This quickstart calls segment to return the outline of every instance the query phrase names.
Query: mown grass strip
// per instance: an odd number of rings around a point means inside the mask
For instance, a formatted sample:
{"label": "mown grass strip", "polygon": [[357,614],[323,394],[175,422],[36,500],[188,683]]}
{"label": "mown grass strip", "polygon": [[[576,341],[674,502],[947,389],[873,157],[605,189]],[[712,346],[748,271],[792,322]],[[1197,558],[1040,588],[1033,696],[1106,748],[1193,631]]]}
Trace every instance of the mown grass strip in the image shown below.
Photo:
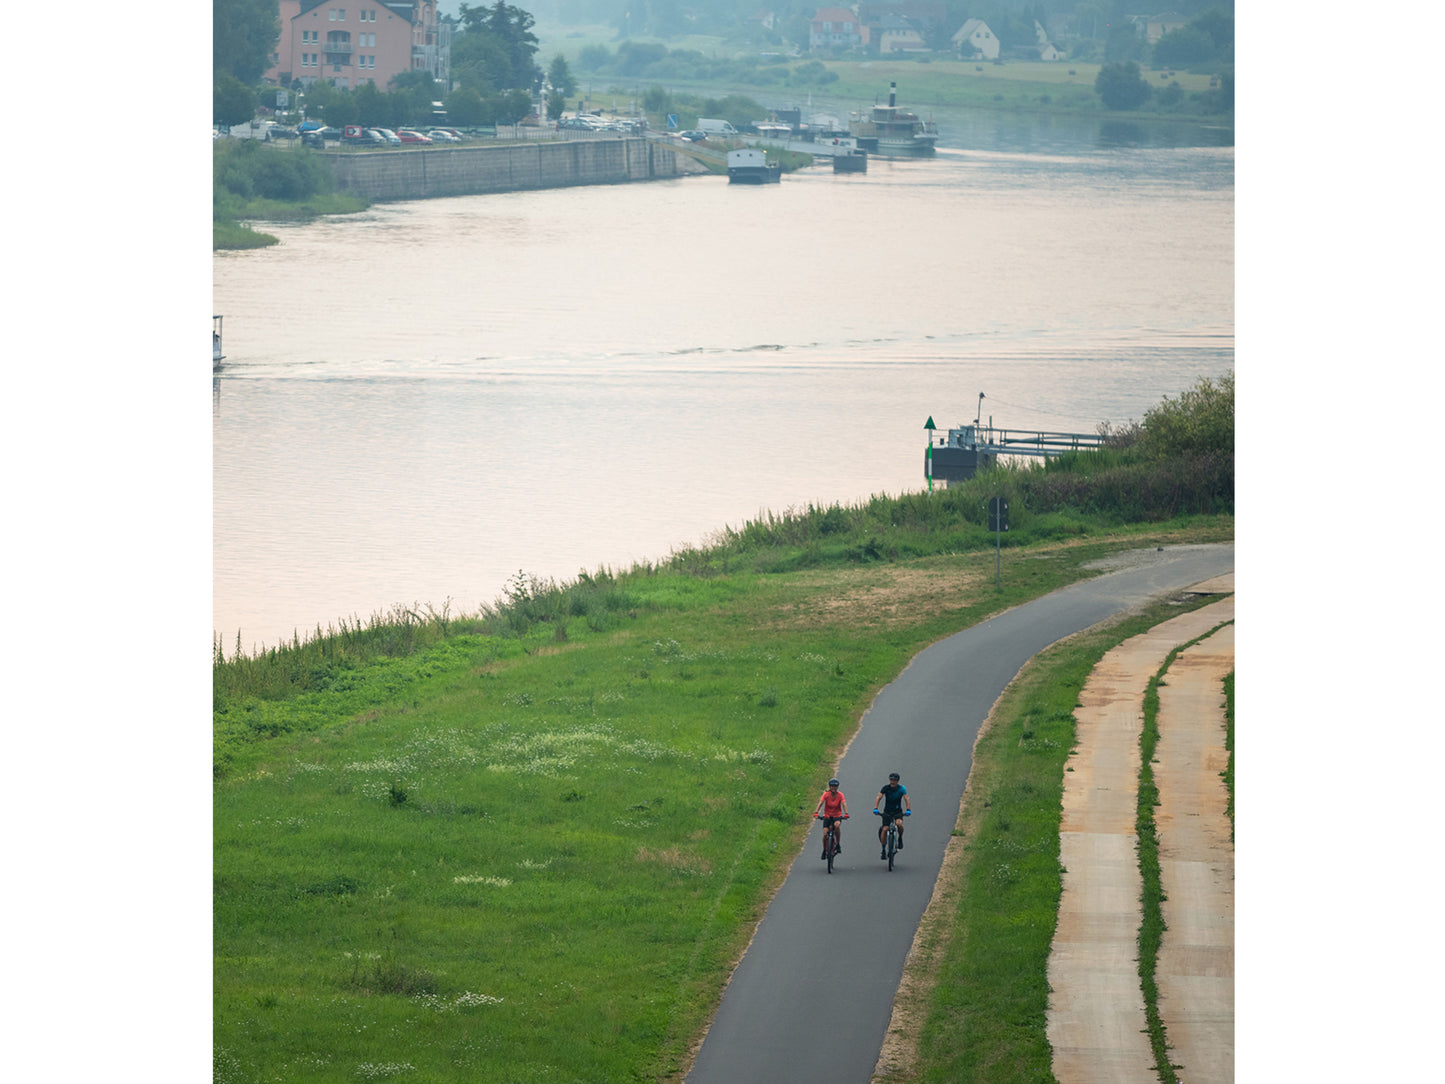
{"label": "mown grass strip", "polygon": [[954,834],[963,844],[946,864],[936,911],[926,917],[911,967],[917,966],[902,1016],[909,1020],[893,1065],[876,1076],[879,1081],[998,1084],[1054,1080],[1046,1031],[1048,999],[1047,966],[1062,890],[1059,841],[1063,782],[1075,741],[1077,699],[1092,669],[1111,648],[1161,622],[1214,600],[1188,597],[1166,602],[1070,639],[1036,656],[1005,691],[975,747],[973,767]]}
{"label": "mown grass strip", "polygon": [[1162,912],[1164,897],[1158,851],[1159,843],[1154,810],[1160,803],[1152,767],[1160,735],[1158,730],[1159,688],[1165,684],[1168,670],[1181,653],[1211,636],[1229,622],[1222,622],[1204,634],[1172,649],[1147,686],[1144,699],[1144,719],[1140,739],[1141,759],[1136,826],[1140,873],[1142,880],[1138,962],[1141,987],[1151,1045],[1156,1061],[1155,1068],[1163,1084],[1179,1084],[1175,1068],[1169,1061],[1167,1031],[1158,1008],[1157,961],[1166,927]]}

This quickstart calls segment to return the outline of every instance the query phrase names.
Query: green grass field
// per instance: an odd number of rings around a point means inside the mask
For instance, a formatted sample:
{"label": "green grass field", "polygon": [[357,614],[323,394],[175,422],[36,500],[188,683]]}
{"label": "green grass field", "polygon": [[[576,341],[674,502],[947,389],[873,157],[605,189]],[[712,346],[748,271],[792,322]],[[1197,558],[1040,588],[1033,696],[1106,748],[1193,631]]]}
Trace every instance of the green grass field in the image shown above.
{"label": "green grass field", "polygon": [[[701,578],[660,572],[629,584],[631,611],[536,623],[520,638],[467,634],[399,663],[359,703],[354,689],[368,670],[338,672],[327,690],[278,701],[236,700],[227,713],[258,720],[251,739],[232,748],[214,796],[214,1036],[216,1080],[663,1080],[677,1073],[764,905],[806,831],[814,792],[872,697],[927,642],[1082,576],[1081,561],[1141,542],[1133,535],[1114,542],[1042,545],[1004,554],[1002,591],[994,587],[994,555],[986,551],[867,567]],[[1232,522],[1154,534],[1157,543],[1229,536]]]}

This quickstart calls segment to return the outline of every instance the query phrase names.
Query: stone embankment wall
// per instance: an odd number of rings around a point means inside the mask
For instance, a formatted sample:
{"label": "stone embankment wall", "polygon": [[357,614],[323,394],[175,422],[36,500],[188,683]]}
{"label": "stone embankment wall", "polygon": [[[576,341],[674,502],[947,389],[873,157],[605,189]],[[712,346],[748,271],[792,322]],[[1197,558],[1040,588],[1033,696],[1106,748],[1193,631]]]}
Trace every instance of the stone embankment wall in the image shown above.
{"label": "stone embankment wall", "polygon": [[618,138],[516,143],[501,146],[387,149],[368,152],[326,154],[339,187],[374,200],[408,199],[671,178],[707,170],[686,155],[677,154],[671,147],[643,138]]}

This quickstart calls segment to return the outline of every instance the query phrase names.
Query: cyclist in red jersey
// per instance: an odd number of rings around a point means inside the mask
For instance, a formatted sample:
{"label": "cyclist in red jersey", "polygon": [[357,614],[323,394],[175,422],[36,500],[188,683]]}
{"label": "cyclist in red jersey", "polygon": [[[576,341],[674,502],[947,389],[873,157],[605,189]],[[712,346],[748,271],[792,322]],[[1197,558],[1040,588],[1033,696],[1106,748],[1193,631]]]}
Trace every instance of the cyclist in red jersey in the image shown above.
{"label": "cyclist in red jersey", "polygon": [[[814,818],[822,816],[824,831],[829,831],[836,823],[837,827],[835,837],[838,841],[837,853],[841,854],[841,820],[848,817],[846,798],[839,788],[839,780],[835,778],[829,781],[828,789],[822,793],[815,809]],[[826,858],[826,849],[820,857]]]}

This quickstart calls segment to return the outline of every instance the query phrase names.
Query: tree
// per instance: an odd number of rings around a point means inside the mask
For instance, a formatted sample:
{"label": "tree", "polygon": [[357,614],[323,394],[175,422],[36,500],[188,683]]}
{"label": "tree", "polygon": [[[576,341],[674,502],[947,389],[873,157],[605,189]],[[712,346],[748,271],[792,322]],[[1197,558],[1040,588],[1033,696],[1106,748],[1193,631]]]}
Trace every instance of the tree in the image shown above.
{"label": "tree", "polygon": [[432,113],[432,103],[437,97],[437,87],[435,79],[431,72],[425,69],[411,69],[394,76],[389,83],[390,96],[397,103],[398,123],[405,125],[423,125],[429,121]]}
{"label": "tree", "polygon": [[280,27],[276,0],[213,0],[213,71],[218,75],[224,71],[248,86],[255,85],[270,65],[270,59],[279,41]]}
{"label": "tree", "polygon": [[518,88],[532,90],[540,85],[542,73],[534,61],[539,39],[531,32],[534,22],[531,13],[497,0],[491,7],[473,7],[463,2],[460,6],[461,21],[466,29],[463,39],[475,34],[489,38],[498,45],[505,60],[505,72],[494,72],[494,85],[499,89]]}
{"label": "tree", "polygon": [[213,122],[220,125],[238,125],[250,121],[255,114],[257,101],[255,93],[247,86],[228,72],[219,71],[216,75],[213,91]]}
{"label": "tree", "polygon": [[481,95],[475,87],[467,86],[459,89],[446,97],[445,102],[449,121],[463,127],[472,127],[487,123],[484,103]]}
{"label": "tree", "polygon": [[1095,89],[1108,109],[1125,110],[1136,108],[1148,100],[1152,92],[1137,63],[1130,61],[1122,63],[1106,63],[1100,69],[1095,82]]}
{"label": "tree", "polygon": [[532,111],[532,100],[530,92],[521,88],[513,88],[502,94],[495,123],[506,124],[517,124],[528,116]]}
{"label": "tree", "polygon": [[510,61],[502,44],[484,30],[473,33],[465,33],[453,39],[451,69],[457,85],[474,88],[480,93],[488,93],[505,87],[511,71]]}
{"label": "tree", "polygon": [[549,66],[547,79],[553,91],[564,97],[570,97],[576,93],[577,85],[564,56],[558,53]]}
{"label": "tree", "polygon": [[1161,405],[1145,413],[1139,445],[1145,454],[1156,459],[1217,452],[1234,453],[1234,375],[1231,370],[1217,381],[1204,377],[1175,401],[1166,397]]}
{"label": "tree", "polygon": [[1189,24],[1210,37],[1214,47],[1215,54],[1222,62],[1232,64],[1234,59],[1234,17],[1214,7],[1199,16]]}
{"label": "tree", "polygon": [[1216,54],[1213,38],[1195,25],[1191,24],[1163,34],[1154,46],[1154,61],[1157,66],[1169,68],[1185,68],[1212,60]]}

